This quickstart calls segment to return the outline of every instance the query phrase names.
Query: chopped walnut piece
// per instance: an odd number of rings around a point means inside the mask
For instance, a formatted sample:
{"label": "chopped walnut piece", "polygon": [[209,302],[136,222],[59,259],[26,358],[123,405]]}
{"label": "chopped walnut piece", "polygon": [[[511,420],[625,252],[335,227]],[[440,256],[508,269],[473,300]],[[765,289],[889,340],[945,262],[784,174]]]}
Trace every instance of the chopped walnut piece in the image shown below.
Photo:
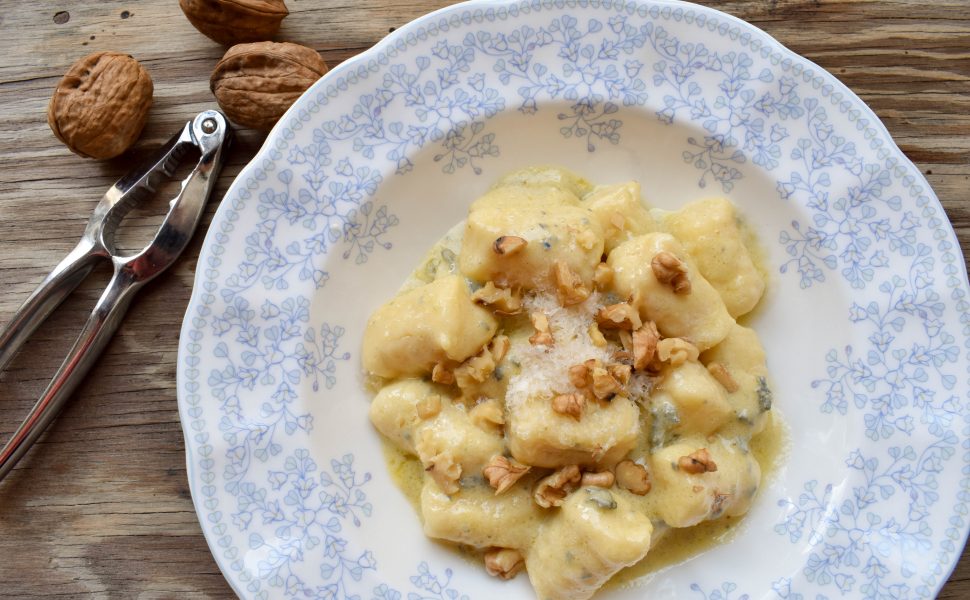
{"label": "chopped walnut piece", "polygon": [[610,471],[604,471],[600,472],[583,472],[580,484],[582,487],[591,486],[609,488],[613,486],[615,479],[614,473]]}
{"label": "chopped walnut piece", "polygon": [[675,294],[689,294],[691,291],[691,285],[686,264],[677,257],[671,253],[666,251],[661,251],[655,255],[651,261],[651,268],[656,278],[660,283],[670,285]]}
{"label": "chopped walnut piece", "polygon": [[456,493],[460,490],[459,480],[462,472],[462,468],[460,464],[455,462],[450,452],[445,451],[435,455],[429,460],[425,466],[425,471],[429,473],[442,491],[449,495]]}
{"label": "chopped walnut piece", "polygon": [[608,344],[606,338],[604,337],[597,324],[595,322],[589,324],[588,333],[593,344],[593,345],[604,349]]}
{"label": "chopped walnut piece", "polygon": [[565,262],[561,261],[556,261],[552,269],[552,277],[556,283],[557,293],[561,306],[569,306],[581,303],[589,297],[590,291],[584,286],[581,278],[571,270]]}
{"label": "chopped walnut piece", "polygon": [[455,383],[455,378],[453,370],[443,362],[438,362],[433,368],[431,378],[433,382],[448,385]]}
{"label": "chopped walnut piece", "polygon": [[554,342],[550,329],[548,318],[544,313],[538,312],[530,313],[530,319],[537,332],[529,338],[529,342],[534,345],[552,345]]}
{"label": "chopped walnut piece", "polygon": [[502,494],[510,488],[532,468],[517,461],[503,456],[496,455],[492,457],[483,469],[482,474],[488,482],[495,490],[495,495]]}
{"label": "chopped walnut piece", "polygon": [[641,320],[636,309],[628,303],[623,302],[606,306],[600,309],[597,313],[595,318],[598,324],[604,329],[635,330],[641,327]]}
{"label": "chopped walnut piece", "polygon": [[633,368],[636,370],[643,370],[653,361],[660,339],[660,335],[654,322],[650,320],[631,334],[631,342],[633,357]]}
{"label": "chopped walnut piece", "polygon": [[624,330],[619,330],[618,333],[619,340],[625,352],[631,353],[632,357],[633,346],[632,339],[632,332]]}
{"label": "chopped walnut piece", "polygon": [[418,415],[423,421],[437,416],[441,410],[441,398],[436,394],[430,394],[417,402],[416,407],[416,411]]}
{"label": "chopped walnut piece", "polygon": [[688,361],[696,361],[699,356],[699,349],[691,343],[681,338],[666,338],[657,343],[657,357],[660,361],[669,362],[671,366],[677,367]]}
{"label": "chopped walnut piece", "polygon": [[716,362],[712,362],[707,365],[707,369],[712,376],[723,386],[728,393],[732,393],[737,392],[740,388],[739,384],[734,379],[728,370],[723,364]]}
{"label": "chopped walnut piece", "polygon": [[572,393],[570,394],[560,394],[555,396],[552,400],[552,408],[554,412],[571,417],[576,420],[580,419],[585,406],[585,399],[581,394]]}
{"label": "chopped walnut piece", "polygon": [[605,400],[610,398],[622,390],[622,386],[606,367],[595,367],[590,370],[590,376],[592,383],[592,390],[595,397],[601,400]]}
{"label": "chopped walnut piece", "polygon": [[493,282],[489,281],[483,286],[477,290],[472,295],[472,300],[492,307],[498,313],[504,315],[512,315],[520,313],[522,309],[522,303],[521,296],[519,292],[510,288],[496,286]]}
{"label": "chopped walnut piece", "polygon": [[689,455],[680,457],[678,460],[677,466],[683,471],[692,474],[699,474],[717,471],[717,467],[706,448],[702,448]]}
{"label": "chopped walnut piece", "polygon": [[497,335],[492,341],[489,347],[493,360],[496,365],[501,362],[508,352],[510,348],[511,344],[509,337],[505,335]]}
{"label": "chopped walnut piece", "polygon": [[593,276],[593,281],[597,289],[602,290],[604,289],[612,282],[614,273],[613,269],[606,263],[600,262],[595,268]]}
{"label": "chopped walnut piece", "polygon": [[588,367],[584,364],[578,364],[570,367],[568,371],[569,380],[572,385],[578,388],[585,388],[589,383],[588,377],[589,371]]}
{"label": "chopped walnut piece", "polygon": [[497,255],[508,256],[513,255],[523,250],[528,243],[525,239],[517,236],[500,236],[493,242],[492,249]]}
{"label": "chopped walnut piece", "polygon": [[533,496],[535,503],[544,508],[557,507],[562,505],[567,495],[576,489],[581,480],[581,473],[578,465],[568,465],[539,481],[534,489]]}
{"label": "chopped walnut piece", "polygon": [[726,502],[731,498],[732,494],[721,493],[717,490],[713,490],[713,498],[711,508],[712,517],[720,516],[724,509]]}
{"label": "chopped walnut piece", "polygon": [[617,484],[622,488],[627,490],[636,495],[646,495],[652,488],[648,473],[645,467],[631,460],[623,460],[614,467]]}
{"label": "chopped walnut piece", "polygon": [[487,431],[502,427],[505,423],[504,412],[502,407],[499,401],[494,399],[488,399],[477,404],[469,410],[468,415],[473,424]]}
{"label": "chopped walnut piece", "polygon": [[629,365],[621,364],[612,364],[607,369],[610,375],[622,385],[626,385],[629,381],[631,374],[631,368]]}
{"label": "chopped walnut piece", "polygon": [[485,552],[484,557],[485,568],[489,575],[500,577],[507,580],[513,578],[524,568],[525,564],[523,556],[517,549],[497,548]]}
{"label": "chopped walnut piece", "polygon": [[469,358],[458,366],[454,371],[454,376],[457,383],[460,388],[467,388],[479,383],[484,383],[494,371],[496,365],[492,355],[488,348],[484,348],[479,354]]}

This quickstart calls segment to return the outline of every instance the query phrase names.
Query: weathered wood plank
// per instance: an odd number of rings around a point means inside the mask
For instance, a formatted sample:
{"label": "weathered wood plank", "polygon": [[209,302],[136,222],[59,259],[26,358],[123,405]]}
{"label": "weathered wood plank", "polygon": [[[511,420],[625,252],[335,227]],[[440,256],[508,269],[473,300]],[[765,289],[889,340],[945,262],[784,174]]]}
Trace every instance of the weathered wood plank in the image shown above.
{"label": "weathered wood plank", "polygon": [[[198,235],[178,265],[143,292],[91,376],[38,446],[0,488],[0,596],[15,598],[61,596],[103,598],[224,598],[232,595],[205,546],[189,496],[175,395],[177,337],[202,242]],[[223,51],[189,26],[172,0],[54,0],[34,3],[0,0],[0,159],[0,320],[6,320],[35,285],[75,242],[93,206],[106,187],[129,168],[140,150],[157,146],[195,112],[212,105],[207,76]],[[791,49],[834,73],[874,108],[905,153],[917,163],[935,189],[955,227],[965,256],[970,255],[970,3],[966,0],[728,0],[716,6],[763,28]],[[155,79],[155,103],[144,135],[131,154],[103,163],[80,160],[58,143],[46,125],[46,105],[57,80],[71,63],[86,52],[111,49],[129,52],[144,63]],[[278,37],[316,47],[333,65],[372,45],[395,27],[449,2],[434,0],[295,1]],[[13,430],[58,364],[107,279],[103,271],[87,282],[0,377],[0,439]],[[215,192],[218,199],[261,143],[260,135],[242,131]],[[970,555],[965,555],[939,598],[970,598]],[[67,10],[69,20],[56,24],[54,14]],[[211,203],[204,219],[207,226],[217,202]]]}

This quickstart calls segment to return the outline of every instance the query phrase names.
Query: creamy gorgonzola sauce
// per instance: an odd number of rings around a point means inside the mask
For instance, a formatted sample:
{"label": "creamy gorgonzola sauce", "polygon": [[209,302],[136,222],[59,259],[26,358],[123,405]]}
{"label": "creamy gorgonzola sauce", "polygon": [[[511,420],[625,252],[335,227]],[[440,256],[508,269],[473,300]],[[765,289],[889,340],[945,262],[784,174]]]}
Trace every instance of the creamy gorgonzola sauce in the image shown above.
{"label": "creamy gorgonzola sauce", "polygon": [[509,579],[524,570],[541,600],[586,599],[608,582],[622,585],[730,539],[766,476],[784,453],[783,427],[775,412],[764,350],[744,318],[760,304],[766,285],[754,236],[744,228],[733,204],[724,198],[701,199],[670,213],[649,208],[636,181],[597,186],[564,169],[529,168],[506,175],[471,206],[468,217],[433,246],[396,295],[370,317],[364,335],[363,364],[376,391],[369,416],[385,440],[388,471],[418,511],[427,535],[470,550],[491,574]]}

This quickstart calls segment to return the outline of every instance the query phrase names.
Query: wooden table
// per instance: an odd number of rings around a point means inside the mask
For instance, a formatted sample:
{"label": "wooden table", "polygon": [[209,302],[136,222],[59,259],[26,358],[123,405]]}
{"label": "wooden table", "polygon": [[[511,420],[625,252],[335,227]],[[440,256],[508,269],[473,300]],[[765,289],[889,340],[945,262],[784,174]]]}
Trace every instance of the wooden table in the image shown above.
{"label": "wooden table", "polygon": [[[232,596],[206,546],[190,500],[176,400],[175,379],[178,332],[190,292],[202,238],[198,234],[179,263],[144,291],[93,372],[45,437],[0,487],[0,596],[18,598],[50,595],[116,598],[203,598]],[[57,0],[46,2],[0,1],[0,244],[0,319],[5,322],[44,275],[75,243],[91,210],[106,188],[132,165],[133,158],[158,145],[195,113],[213,105],[207,77],[223,50],[193,29],[172,0]],[[766,30],[787,46],[829,70],[860,95],[883,120],[902,149],[927,176],[955,226],[966,257],[970,247],[970,0],[881,0],[735,0],[717,6]],[[134,151],[114,161],[96,162],[75,157],[52,136],[45,119],[49,95],[66,68],[84,53],[114,49],[132,54],[148,68],[155,82],[155,101],[146,130]],[[361,51],[413,18],[449,3],[442,0],[294,0],[278,38],[313,46],[333,65]],[[0,378],[0,440],[14,429],[59,363],[108,277],[105,269],[87,283],[40,332]],[[228,185],[261,144],[262,136],[242,130],[205,216],[205,228]],[[940,597],[954,599],[970,597],[970,553],[966,553]],[[148,237],[157,221],[149,211],[128,228],[133,247]]]}

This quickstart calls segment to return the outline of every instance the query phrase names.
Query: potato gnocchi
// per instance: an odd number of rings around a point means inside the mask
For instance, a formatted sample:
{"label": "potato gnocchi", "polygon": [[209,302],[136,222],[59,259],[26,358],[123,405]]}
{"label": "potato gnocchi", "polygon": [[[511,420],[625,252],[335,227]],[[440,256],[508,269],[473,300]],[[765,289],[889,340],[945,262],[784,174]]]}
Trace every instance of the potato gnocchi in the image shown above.
{"label": "potato gnocchi", "polygon": [[421,462],[420,512],[426,536],[479,550],[488,574],[508,579],[526,570],[539,600],[582,600],[590,597],[616,573],[641,561],[669,531],[748,512],[763,475],[749,444],[770,419],[771,399],[765,353],[754,331],[736,322],[758,304],[765,290],[764,278],[754,262],[733,203],[720,197],[693,202],[672,213],[646,207],[637,182],[597,186],[562,168],[536,167],[509,173],[471,205],[467,220],[437,244],[395,297],[375,312],[367,322],[362,351],[363,368],[382,384],[370,407],[370,420],[388,442]]}

